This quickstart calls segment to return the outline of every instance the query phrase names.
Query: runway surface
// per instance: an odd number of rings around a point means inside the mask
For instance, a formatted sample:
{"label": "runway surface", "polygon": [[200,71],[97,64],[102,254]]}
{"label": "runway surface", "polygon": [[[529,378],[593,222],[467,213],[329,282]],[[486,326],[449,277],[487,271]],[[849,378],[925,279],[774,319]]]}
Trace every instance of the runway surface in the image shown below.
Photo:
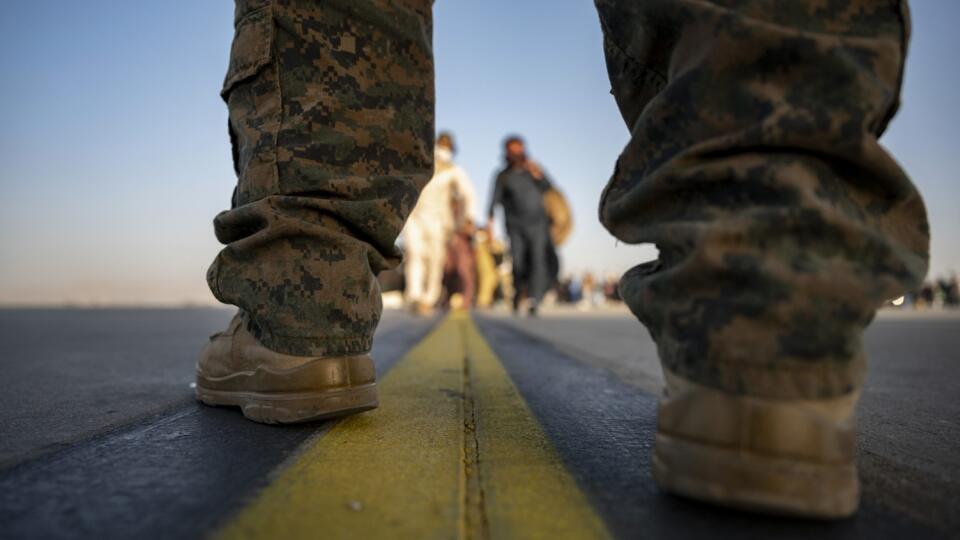
{"label": "runway surface", "polygon": [[514,318],[501,313],[414,318],[401,312],[387,312],[375,340],[382,407],[346,420],[282,427],[260,425],[244,420],[238,411],[197,405],[190,389],[196,355],[206,336],[222,328],[233,313],[221,309],[133,310],[0,310],[0,365],[4,374],[0,405],[0,538],[197,538],[201,537],[580,538],[771,538],[925,538],[960,537],[960,399],[955,387],[960,371],[960,314],[883,312],[865,337],[872,367],[859,409],[863,506],[855,518],[831,524],[779,519],[722,510],[659,493],[650,479],[648,465],[655,425],[656,396],[662,381],[653,344],[644,329],[622,309],[588,313],[554,309],[538,319]]}

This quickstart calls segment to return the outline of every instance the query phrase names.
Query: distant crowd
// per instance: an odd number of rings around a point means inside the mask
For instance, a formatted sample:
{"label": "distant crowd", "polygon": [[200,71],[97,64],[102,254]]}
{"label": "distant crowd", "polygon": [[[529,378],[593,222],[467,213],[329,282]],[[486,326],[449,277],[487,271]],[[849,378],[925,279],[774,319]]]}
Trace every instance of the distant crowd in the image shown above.
{"label": "distant crowd", "polygon": [[956,273],[952,273],[948,276],[940,276],[934,280],[925,282],[918,290],[909,292],[904,296],[895,300],[892,305],[899,307],[905,307],[919,309],[942,308],[955,309],[960,308],[960,282]]}
{"label": "distant crowd", "polygon": [[[557,247],[563,244],[572,230],[571,212],[566,200],[539,164],[528,156],[525,143],[519,136],[508,136],[503,143],[503,166],[495,177],[484,224],[479,223],[474,188],[467,174],[454,160],[457,149],[453,134],[445,132],[438,134],[434,155],[435,174],[422,191],[401,235],[404,263],[400,269],[382,274],[380,280],[384,292],[402,292],[402,301],[393,293],[390,302],[403,305],[418,315],[429,315],[437,308],[485,309],[500,301],[507,301],[515,313],[522,311],[534,317],[548,293],[555,299],[555,291],[567,290],[562,295],[567,298],[572,280],[561,283]],[[495,236],[494,220],[499,209],[506,234],[506,245]],[[577,294],[593,300],[595,284],[585,278],[585,283],[577,286]]]}
{"label": "distant crowd", "polygon": [[[382,273],[379,277],[388,307],[404,307],[419,315],[431,315],[436,308],[486,309],[503,302],[515,312],[536,316],[540,305],[558,303],[588,309],[622,302],[618,290],[619,276],[607,274],[601,278],[588,271],[578,275],[567,274],[562,276],[557,248],[565,242],[572,230],[572,216],[566,200],[540,164],[528,157],[524,140],[518,136],[508,136],[503,143],[503,165],[495,177],[484,223],[479,223],[474,186],[465,171],[455,163],[456,145],[452,133],[439,133],[436,141],[434,175],[422,191],[401,235],[405,263],[396,270]],[[960,307],[960,292],[957,275],[953,273],[928,282],[920,288],[890,302],[893,307],[920,309]],[[502,217],[506,238],[502,240],[495,236],[493,223],[498,209]]]}
{"label": "distant crowd", "polygon": [[556,302],[566,304],[574,304],[584,308],[600,307],[604,305],[617,304],[622,301],[618,291],[619,275],[609,274],[600,279],[595,278],[593,273],[585,272],[581,277],[568,276],[561,279],[556,288]]}

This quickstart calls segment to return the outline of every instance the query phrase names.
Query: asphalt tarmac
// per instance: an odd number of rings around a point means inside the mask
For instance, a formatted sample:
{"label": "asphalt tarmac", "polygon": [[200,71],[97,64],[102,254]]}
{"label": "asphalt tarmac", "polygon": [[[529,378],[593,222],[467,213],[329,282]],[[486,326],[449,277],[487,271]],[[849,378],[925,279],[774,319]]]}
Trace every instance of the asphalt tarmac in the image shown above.
{"label": "asphalt tarmac", "polygon": [[[0,310],[0,363],[4,390],[0,395],[0,538],[199,538],[224,528],[305,449],[322,442],[336,421],[287,427],[264,426],[245,421],[237,411],[196,405],[190,387],[196,354],[207,335],[223,327],[232,313],[221,309],[148,310]],[[734,537],[917,538],[960,537],[960,397],[954,388],[960,372],[960,313],[882,313],[865,337],[872,367],[859,411],[864,507],[854,519],[828,524],[769,518],[715,509],[658,493],[646,469],[653,434],[656,397],[661,380],[654,347],[645,330],[623,311],[583,313],[563,309],[532,320],[495,313],[475,316],[476,324],[563,463],[612,536],[621,538]],[[420,319],[388,311],[376,338],[374,353],[382,377],[437,325],[440,318]]]}
{"label": "asphalt tarmac", "polygon": [[[863,504],[856,518],[829,525],[761,518],[699,506],[704,511],[690,512],[692,504],[654,491],[646,465],[654,431],[655,401],[662,379],[653,344],[648,335],[628,314],[605,313],[585,314],[566,311],[541,318],[479,317],[479,325],[562,454],[566,452],[580,483],[593,490],[606,519],[623,538],[641,529],[654,538],[681,537],[700,538],[739,537],[908,538],[960,535],[960,397],[954,385],[960,374],[960,313],[882,313],[869,330],[865,339],[871,366],[858,413]],[[539,341],[539,346],[531,347],[530,340]]]}

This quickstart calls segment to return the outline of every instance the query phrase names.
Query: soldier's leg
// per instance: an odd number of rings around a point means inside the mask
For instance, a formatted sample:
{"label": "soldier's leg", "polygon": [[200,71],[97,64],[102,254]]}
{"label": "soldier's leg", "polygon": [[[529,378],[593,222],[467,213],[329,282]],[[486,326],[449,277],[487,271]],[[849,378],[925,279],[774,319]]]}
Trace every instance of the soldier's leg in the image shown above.
{"label": "soldier's leg", "polygon": [[382,309],[376,274],[400,261],[394,242],[423,185],[432,174],[433,92],[430,0],[236,0],[235,36],[222,96],[227,101],[238,182],[233,208],[215,217],[216,237],[227,245],[208,270],[208,282],[217,299],[239,307],[243,318],[224,335],[237,343],[244,332],[271,354],[297,358],[366,355]]}
{"label": "soldier's leg", "polygon": [[600,201],[601,222],[619,239],[632,243],[650,242],[660,247],[659,260],[629,270],[619,287],[626,302],[655,338],[669,385],[661,408],[654,471],[660,484],[672,491],[728,504],[827,517],[851,513],[857,501],[851,410],[864,375],[862,332],[883,302],[920,283],[928,265],[928,230],[923,203],[914,185],[876,141],[897,109],[908,30],[906,5],[890,0],[807,1],[803,0],[597,0],[612,87],[632,136]]}

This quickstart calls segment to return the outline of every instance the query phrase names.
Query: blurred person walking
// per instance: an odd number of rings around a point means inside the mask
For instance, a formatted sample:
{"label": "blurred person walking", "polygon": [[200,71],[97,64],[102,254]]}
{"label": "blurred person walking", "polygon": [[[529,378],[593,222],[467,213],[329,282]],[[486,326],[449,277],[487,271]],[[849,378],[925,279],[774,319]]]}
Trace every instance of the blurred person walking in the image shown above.
{"label": "blurred person walking", "polygon": [[444,274],[444,287],[446,291],[446,304],[455,309],[472,309],[476,297],[477,264],[474,251],[474,240],[475,228],[472,222],[468,221],[452,234],[448,243]]}
{"label": "blurred person walking", "polygon": [[497,262],[496,257],[497,245],[485,228],[476,231],[474,243],[474,256],[476,263],[477,284],[476,307],[481,308],[489,308],[492,304],[498,283]]}
{"label": "blurred person walking", "polygon": [[960,302],[960,286],[956,273],[952,273],[948,276],[944,276],[937,279],[937,286],[941,292],[942,300],[943,307],[956,307]]}
{"label": "blurred person walking", "polygon": [[535,316],[543,296],[556,279],[558,268],[555,252],[550,237],[550,224],[544,204],[544,194],[552,188],[551,183],[539,165],[527,157],[524,140],[517,136],[510,136],[503,142],[505,166],[496,176],[488,212],[487,233],[492,234],[496,207],[501,205],[510,248],[514,293],[512,304],[514,312],[518,311],[522,297],[526,296],[529,301],[528,314]]}
{"label": "blurred person walking", "polygon": [[593,274],[587,270],[582,277],[582,297],[581,304],[584,309],[591,309],[597,307],[602,298],[596,289],[596,281]]}
{"label": "blurred person walking", "polygon": [[[409,306],[418,314],[429,315],[440,299],[442,292],[446,265],[451,255],[456,259],[463,256],[462,238],[457,235],[475,218],[475,191],[465,171],[452,161],[456,148],[452,133],[444,132],[437,136],[435,155],[435,174],[422,192],[402,232],[405,250],[406,299]],[[462,281],[470,286],[470,297],[472,302],[472,276],[462,276]],[[472,266],[472,262],[453,260],[455,269],[467,265]],[[451,254],[451,241],[457,246]]]}
{"label": "blurred person walking", "polygon": [[[618,286],[623,299],[656,341],[666,380],[652,460],[653,478],[664,491],[736,508],[820,518],[838,518],[854,513],[859,500],[853,415],[866,368],[861,334],[883,303],[921,285],[928,266],[929,231],[923,203],[914,185],[877,141],[898,108],[908,33],[907,3],[895,0],[769,1],[596,0],[612,91],[631,136],[600,199],[600,221],[622,242],[656,244],[660,257],[626,272]],[[228,105],[238,184],[233,207],[214,218],[216,237],[226,244],[207,273],[211,290],[220,301],[240,307],[236,318],[202,351],[197,370],[197,396],[207,404],[240,406],[247,417],[262,422],[294,422],[349,414],[377,406],[374,369],[369,353],[381,310],[376,274],[399,263],[395,240],[433,170],[433,74],[430,0],[333,0],[326,2],[238,0],[231,60],[221,94]],[[508,171],[539,191],[540,182],[515,150]]]}

